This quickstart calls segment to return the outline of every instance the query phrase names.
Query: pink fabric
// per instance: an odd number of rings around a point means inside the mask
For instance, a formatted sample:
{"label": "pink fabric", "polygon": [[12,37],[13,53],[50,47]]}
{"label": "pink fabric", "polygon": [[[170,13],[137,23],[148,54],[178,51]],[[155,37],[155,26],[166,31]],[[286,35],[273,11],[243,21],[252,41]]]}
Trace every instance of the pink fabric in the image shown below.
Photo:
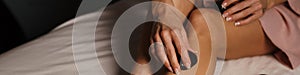
{"label": "pink fabric", "polygon": [[292,69],[293,68],[299,67],[300,63],[300,0],[288,0],[288,2],[284,4],[279,5],[267,11],[266,12],[264,16],[260,19],[262,25],[267,35],[275,45],[279,48],[287,55],[291,65],[292,65]]}

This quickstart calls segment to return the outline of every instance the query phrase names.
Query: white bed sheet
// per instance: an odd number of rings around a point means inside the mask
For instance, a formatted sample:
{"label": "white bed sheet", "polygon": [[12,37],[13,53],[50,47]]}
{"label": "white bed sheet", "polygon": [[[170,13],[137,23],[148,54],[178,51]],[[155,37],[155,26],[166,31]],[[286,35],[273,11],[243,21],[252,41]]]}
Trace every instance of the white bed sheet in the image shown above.
{"label": "white bed sheet", "polygon": [[224,65],[221,72],[221,75],[257,75],[261,74],[272,75],[299,75],[300,73],[300,68],[294,69],[295,70],[290,69],[279,62],[271,55],[264,55],[262,56],[258,56],[242,58],[233,60],[225,61]]}

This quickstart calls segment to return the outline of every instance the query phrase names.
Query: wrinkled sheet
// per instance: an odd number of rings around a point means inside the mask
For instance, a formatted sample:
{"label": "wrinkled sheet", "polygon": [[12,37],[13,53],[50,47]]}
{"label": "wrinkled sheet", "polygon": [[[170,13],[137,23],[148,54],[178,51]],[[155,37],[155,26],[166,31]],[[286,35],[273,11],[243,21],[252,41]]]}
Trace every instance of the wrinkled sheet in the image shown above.
{"label": "wrinkled sheet", "polygon": [[297,68],[293,70],[284,65],[279,62],[271,55],[264,55],[262,56],[258,56],[242,58],[233,60],[225,61],[224,65],[220,74],[223,75],[257,75],[261,74],[272,75],[299,75],[300,73],[300,68]]}

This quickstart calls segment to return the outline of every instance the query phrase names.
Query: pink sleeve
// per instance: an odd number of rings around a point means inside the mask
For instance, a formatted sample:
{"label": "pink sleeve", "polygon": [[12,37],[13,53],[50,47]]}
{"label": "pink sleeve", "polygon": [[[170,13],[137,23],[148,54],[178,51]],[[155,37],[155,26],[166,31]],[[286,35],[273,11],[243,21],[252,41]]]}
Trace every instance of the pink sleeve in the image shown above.
{"label": "pink sleeve", "polygon": [[[260,18],[260,21],[264,30],[267,35],[275,45],[279,48],[287,55],[288,59],[285,59],[285,60],[289,60],[292,67],[293,68],[297,68],[300,64],[300,15],[299,17],[300,9],[300,0],[288,0],[288,3],[285,4],[279,5],[267,11],[266,12],[262,18]],[[284,60],[284,59],[280,59],[283,60]]]}
{"label": "pink sleeve", "polygon": [[288,0],[288,2],[293,11],[297,13],[297,15],[300,15],[300,0]]}

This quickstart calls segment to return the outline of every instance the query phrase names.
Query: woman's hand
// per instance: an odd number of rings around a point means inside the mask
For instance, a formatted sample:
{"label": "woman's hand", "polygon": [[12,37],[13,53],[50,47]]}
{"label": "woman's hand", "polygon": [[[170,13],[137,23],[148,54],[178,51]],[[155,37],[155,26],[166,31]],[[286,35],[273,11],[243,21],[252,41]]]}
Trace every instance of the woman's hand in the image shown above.
{"label": "woman's hand", "polygon": [[[180,65],[183,65],[187,67],[185,68],[189,68],[191,67],[191,63],[190,58],[188,54],[188,50],[194,53],[196,53],[196,51],[193,51],[190,47],[187,39],[186,32],[183,30],[176,29],[172,29],[169,27],[160,23],[156,23],[153,28],[152,33],[152,35],[150,39],[152,44],[155,46],[152,45],[150,51],[151,49],[151,54],[157,58],[159,60],[164,63],[164,65],[168,70],[177,74],[179,74],[180,70]],[[179,64],[178,59],[180,56],[184,64]]]}
{"label": "woman's hand", "polygon": [[[268,5],[268,0],[224,0],[221,7],[226,9],[222,15],[225,19],[227,21],[234,21],[236,26],[240,25],[244,25],[249,23],[260,18],[262,16]],[[227,9],[225,8],[229,6],[233,6]]]}
{"label": "woman's hand", "polygon": [[[153,1],[157,1],[168,4],[169,6],[159,3],[152,3],[152,11],[151,15],[149,12],[151,18],[155,18],[161,22],[169,23],[166,25],[159,23],[154,24],[152,28],[152,32],[150,40],[152,45],[150,46],[151,50],[151,55],[155,56],[157,59],[164,63],[164,66],[170,71],[174,73],[179,74],[180,70],[181,70],[180,65],[184,65],[187,69],[191,67],[191,63],[190,58],[188,54],[188,50],[194,53],[197,53],[191,49],[187,39],[187,36],[182,24],[183,24],[186,18],[192,10],[194,7],[193,2],[195,1],[191,0],[151,0]],[[178,59],[180,57],[183,63],[184,64],[179,64]],[[176,8],[176,9],[169,7],[171,6]]]}

